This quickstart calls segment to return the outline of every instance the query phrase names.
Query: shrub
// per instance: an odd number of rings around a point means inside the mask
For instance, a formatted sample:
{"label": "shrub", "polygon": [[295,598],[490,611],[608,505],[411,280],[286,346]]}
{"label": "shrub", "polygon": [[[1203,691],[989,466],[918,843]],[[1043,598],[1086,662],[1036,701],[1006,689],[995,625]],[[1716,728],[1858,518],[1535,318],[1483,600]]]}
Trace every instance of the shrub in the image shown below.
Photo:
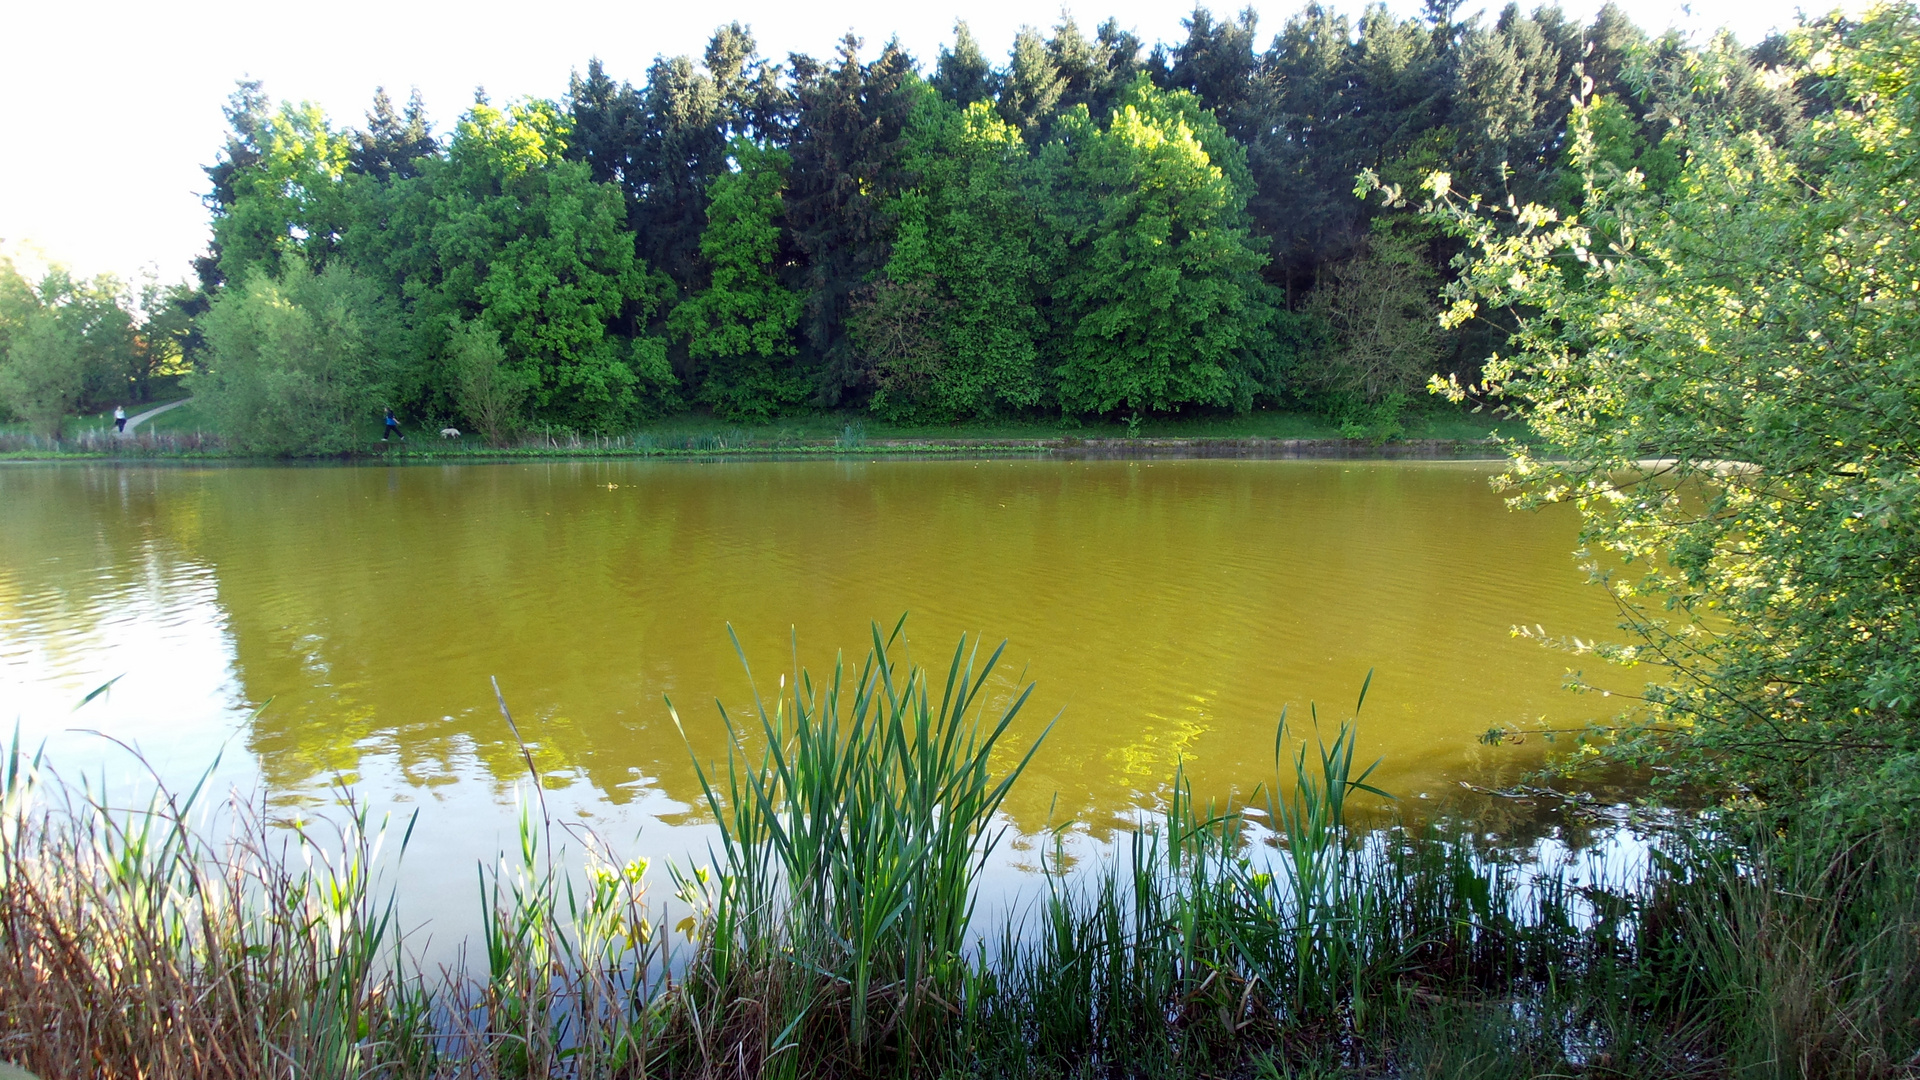
{"label": "shrub", "polygon": [[188,383],[225,430],[236,450],[276,455],[342,453],[360,444],[368,427],[381,415],[388,363],[381,347],[392,321],[386,304],[369,284],[340,265],[314,275],[296,261],[276,280],[257,269],[240,288],[229,290],[216,299],[202,323],[209,352],[208,369],[191,377]]}

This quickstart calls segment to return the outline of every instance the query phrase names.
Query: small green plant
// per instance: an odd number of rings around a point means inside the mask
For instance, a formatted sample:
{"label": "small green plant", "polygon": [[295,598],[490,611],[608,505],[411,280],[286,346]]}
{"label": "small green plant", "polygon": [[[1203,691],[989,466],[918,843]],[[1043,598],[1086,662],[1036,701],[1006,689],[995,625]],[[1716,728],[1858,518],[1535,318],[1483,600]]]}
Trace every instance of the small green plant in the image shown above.
{"label": "small green plant", "polygon": [[1341,438],[1367,441],[1375,446],[1403,437],[1406,432],[1405,416],[1409,407],[1409,398],[1405,393],[1393,392],[1374,402],[1350,402],[1337,414]]}

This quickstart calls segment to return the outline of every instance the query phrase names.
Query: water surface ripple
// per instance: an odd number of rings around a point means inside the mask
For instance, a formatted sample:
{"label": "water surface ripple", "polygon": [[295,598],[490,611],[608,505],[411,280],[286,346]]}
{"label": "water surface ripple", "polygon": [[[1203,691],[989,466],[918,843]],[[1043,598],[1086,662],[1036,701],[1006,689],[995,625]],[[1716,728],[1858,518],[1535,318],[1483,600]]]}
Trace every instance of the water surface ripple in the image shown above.
{"label": "water surface ripple", "polygon": [[[0,467],[0,695],[30,734],[55,736],[67,754],[90,754],[68,728],[93,727],[142,744],[167,769],[197,769],[224,745],[282,802],[310,801],[341,780],[379,797],[497,808],[523,770],[488,687],[496,676],[530,739],[545,783],[583,813],[641,820],[674,819],[697,798],[687,751],[661,700],[672,697],[702,758],[723,753],[714,699],[744,710],[753,696],[726,632],[730,622],[764,685],[799,661],[820,673],[843,648],[857,661],[872,622],[907,613],[916,661],[942,667],[960,632],[1009,643],[995,694],[1011,694],[1022,671],[1039,684],[1018,735],[1029,738],[1058,713],[1061,720],[1009,810],[1025,830],[1069,815],[1098,826],[1161,797],[1178,761],[1206,796],[1248,791],[1271,774],[1274,725],[1283,708],[1304,726],[1310,701],[1341,716],[1372,668],[1361,752],[1386,757],[1381,783],[1410,798],[1519,774],[1539,750],[1480,745],[1487,728],[1545,717],[1568,724],[1610,714],[1612,702],[1561,690],[1568,659],[1509,635],[1516,623],[1590,637],[1610,632],[1612,611],[1575,565],[1576,523],[1570,513],[1510,513],[1487,485],[1488,463],[1309,461],[839,461],[825,462],[600,462],[395,468]],[[80,696],[118,675],[110,696],[72,713]]]}

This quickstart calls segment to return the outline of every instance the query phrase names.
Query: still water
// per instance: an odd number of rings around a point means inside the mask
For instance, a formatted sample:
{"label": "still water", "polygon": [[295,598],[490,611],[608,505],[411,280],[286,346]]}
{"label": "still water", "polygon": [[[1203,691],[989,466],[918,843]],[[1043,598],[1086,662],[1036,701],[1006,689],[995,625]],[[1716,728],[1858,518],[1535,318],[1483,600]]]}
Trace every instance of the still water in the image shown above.
{"label": "still water", "polygon": [[[137,745],[162,776],[177,782],[221,756],[221,780],[261,787],[280,808],[321,807],[339,782],[386,806],[423,807],[413,863],[470,880],[472,860],[497,850],[527,766],[500,715],[489,679],[497,678],[557,811],[600,824],[639,850],[684,846],[701,832],[692,760],[725,755],[716,701],[740,711],[754,698],[727,629],[730,624],[763,686],[798,662],[818,674],[864,655],[873,622],[906,621],[914,661],[943,671],[960,634],[1007,647],[992,692],[1037,684],[1011,740],[1024,743],[1059,718],[1007,809],[1027,834],[1072,819],[1094,833],[1161,798],[1181,761],[1201,797],[1245,794],[1273,774],[1275,724],[1284,708],[1301,733],[1316,702],[1324,728],[1349,714],[1368,671],[1375,673],[1361,718],[1361,755],[1385,758],[1376,782],[1407,801],[1451,798],[1461,784],[1509,781],[1538,763],[1539,745],[1487,747],[1477,737],[1494,726],[1548,720],[1562,726],[1610,715],[1619,702],[1562,690],[1570,659],[1510,633],[1516,624],[1593,638],[1612,630],[1612,605],[1577,567],[1572,513],[1511,513],[1487,484],[1493,464],[1309,461],[839,461],[787,462],[583,462],[390,468],[0,466],[0,711],[67,771],[118,782],[137,773],[126,751],[85,729]],[[76,709],[87,692],[118,676],[107,693]]]}

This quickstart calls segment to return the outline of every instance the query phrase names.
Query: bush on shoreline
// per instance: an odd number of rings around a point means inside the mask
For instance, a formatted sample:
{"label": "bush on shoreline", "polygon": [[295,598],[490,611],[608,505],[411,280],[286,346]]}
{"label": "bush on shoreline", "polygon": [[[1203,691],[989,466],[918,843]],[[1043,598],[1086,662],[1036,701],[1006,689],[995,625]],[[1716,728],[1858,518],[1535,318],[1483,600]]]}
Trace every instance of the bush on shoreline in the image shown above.
{"label": "bush on shoreline", "polygon": [[1593,108],[1576,111],[1569,152],[1585,180],[1580,212],[1480,199],[1438,172],[1427,179],[1428,214],[1470,245],[1447,321],[1458,325],[1488,311],[1515,324],[1509,351],[1488,361],[1481,384],[1435,383],[1456,401],[1472,396],[1519,412],[1540,441],[1515,448],[1505,480],[1521,507],[1568,501],[1581,507],[1591,575],[1619,602],[1627,642],[1571,648],[1653,671],[1642,702],[1594,740],[1595,759],[1629,763],[1751,806],[1867,824],[1892,816],[1912,821],[1920,798],[1920,563],[1920,310],[1907,300],[1920,285],[1920,245],[1912,221],[1913,164],[1920,147],[1920,9],[1881,3],[1860,17],[1807,26],[1782,41],[1794,77],[1827,106],[1790,130],[1771,133],[1720,112],[1732,69],[1708,65],[1674,101],[1676,129],[1666,143],[1684,150],[1684,164],[1663,188],[1611,159]]}

